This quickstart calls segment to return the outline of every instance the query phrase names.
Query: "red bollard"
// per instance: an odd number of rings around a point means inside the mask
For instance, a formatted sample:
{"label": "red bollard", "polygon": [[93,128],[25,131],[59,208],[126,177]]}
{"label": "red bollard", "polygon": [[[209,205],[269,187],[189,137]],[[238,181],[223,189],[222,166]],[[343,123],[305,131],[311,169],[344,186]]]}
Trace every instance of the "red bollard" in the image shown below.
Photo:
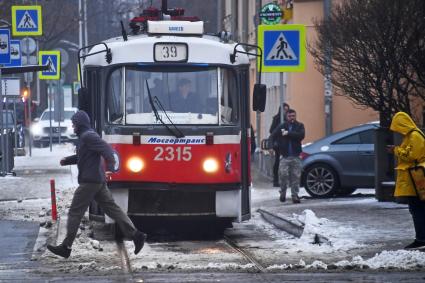
{"label": "red bollard", "polygon": [[51,209],[52,220],[55,221],[57,220],[57,210],[56,201],[55,184],[55,180],[53,179],[50,180],[51,196],[51,201],[52,211]]}

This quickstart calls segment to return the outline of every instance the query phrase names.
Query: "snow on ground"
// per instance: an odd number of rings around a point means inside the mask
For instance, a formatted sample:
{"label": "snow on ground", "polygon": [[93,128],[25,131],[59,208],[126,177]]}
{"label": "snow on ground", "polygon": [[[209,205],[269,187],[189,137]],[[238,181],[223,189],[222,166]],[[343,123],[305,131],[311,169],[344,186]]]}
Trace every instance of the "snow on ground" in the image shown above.
{"label": "snow on ground", "polygon": [[129,252],[130,261],[132,270],[138,271],[149,270],[177,270],[200,271],[210,271],[219,270],[223,271],[246,270],[251,270],[255,269],[253,264],[247,262],[240,254],[236,253],[221,240],[216,241],[194,241],[188,242],[184,241],[168,243],[150,243],[146,245],[141,252],[141,255],[133,255],[134,246],[132,242],[126,242],[126,247]]}
{"label": "snow on ground", "polygon": [[[370,249],[372,244],[367,244],[371,235],[375,237],[383,233],[376,228],[366,225],[368,230],[364,231],[359,225],[361,223],[350,223],[334,221],[326,218],[318,218],[314,211],[317,207],[323,209],[323,202],[309,202],[306,206],[311,209],[305,209],[299,214],[294,213],[290,216],[277,213],[279,215],[305,227],[301,237],[297,238],[283,231],[278,230],[263,219],[259,213],[254,213],[250,223],[262,230],[274,239],[274,245],[280,249],[284,255],[293,255],[301,258],[297,264],[271,264],[266,268],[271,271],[276,271],[290,269],[354,269],[383,269],[394,269],[411,270],[425,267],[425,253],[416,251],[394,250],[385,250],[373,247],[380,251],[370,258],[363,258],[355,252]],[[335,199],[327,203],[325,208],[344,207],[348,205],[355,205],[372,208],[378,207],[380,211],[386,211],[391,212],[398,211],[405,206],[391,202],[378,203],[374,197]],[[253,211],[265,204],[270,205],[270,201],[279,199],[278,188],[269,189],[255,188],[252,191]],[[345,256],[351,260],[336,260],[326,263],[318,259],[307,263],[299,253],[305,254],[307,258],[322,257],[328,258]],[[316,234],[326,237],[330,242],[319,245],[312,243]],[[359,192],[366,195],[373,195],[373,189],[363,189]],[[411,232],[394,230],[394,234],[402,233],[407,237]],[[391,237],[391,234],[381,238],[383,242]],[[306,192],[301,188],[299,195],[303,196]],[[249,246],[255,246],[257,243],[245,243]],[[274,211],[287,211],[284,207]],[[367,217],[363,221],[367,223]]]}
{"label": "snow on ground", "polygon": [[[255,210],[264,203],[268,204],[278,199],[278,188],[265,187],[253,187],[251,194],[253,206],[253,214],[251,220],[242,224],[237,224],[234,229],[245,228],[247,232],[254,230],[261,232],[266,238],[257,238],[244,242],[244,247],[252,247],[254,256],[260,254],[265,258],[273,256],[277,258],[301,257],[298,263],[292,264],[279,262],[267,264],[266,268],[270,271],[278,271],[295,268],[308,269],[381,269],[400,269],[411,270],[425,267],[425,253],[400,250],[381,250],[373,256],[364,258],[357,253],[353,255],[350,252],[370,247],[362,240],[362,233],[357,233],[360,228],[349,223],[336,221],[316,215],[316,209],[324,205],[324,201],[303,200],[309,206],[300,213],[293,213],[289,219],[305,224],[304,233],[299,239],[277,229],[265,221]],[[74,146],[67,144],[53,146],[53,153],[47,148],[40,149],[34,148],[31,156],[15,157],[15,167],[18,177],[8,176],[0,180],[0,219],[32,221],[43,223],[51,220],[50,201],[50,178],[56,180],[58,213],[65,216],[77,184],[77,171],[76,166],[59,167],[59,160],[64,156],[74,154]],[[251,271],[255,268],[241,256],[228,247],[222,240],[215,241],[148,243],[137,257],[133,253],[133,242],[125,242],[133,271],[153,270],[228,271]],[[46,251],[37,258],[47,267],[65,272],[115,272],[120,269],[120,261],[114,241],[104,240],[98,241],[93,239],[93,223],[85,220],[81,226],[70,258],[65,260]],[[326,204],[329,208],[354,204],[364,207],[373,207],[377,204],[373,197],[329,200]],[[330,244],[315,245],[312,240],[317,233],[329,239]],[[324,254],[328,258],[335,258],[331,262],[320,260],[309,260],[302,257],[307,254],[318,258]],[[392,211],[399,208],[399,204],[389,203],[380,203],[380,208]],[[52,238],[57,237],[53,228],[41,228],[42,234],[49,230]],[[368,236],[376,236],[378,231],[371,229]],[[302,188],[299,196],[309,196]]]}

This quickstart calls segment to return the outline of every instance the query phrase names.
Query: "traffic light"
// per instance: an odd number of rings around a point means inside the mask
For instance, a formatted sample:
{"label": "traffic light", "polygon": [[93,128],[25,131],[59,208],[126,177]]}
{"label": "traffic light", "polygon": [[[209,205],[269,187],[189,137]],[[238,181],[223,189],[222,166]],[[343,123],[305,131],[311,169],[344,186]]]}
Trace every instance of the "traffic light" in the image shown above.
{"label": "traffic light", "polygon": [[25,101],[29,99],[30,93],[30,89],[28,87],[24,87],[22,90],[22,99]]}

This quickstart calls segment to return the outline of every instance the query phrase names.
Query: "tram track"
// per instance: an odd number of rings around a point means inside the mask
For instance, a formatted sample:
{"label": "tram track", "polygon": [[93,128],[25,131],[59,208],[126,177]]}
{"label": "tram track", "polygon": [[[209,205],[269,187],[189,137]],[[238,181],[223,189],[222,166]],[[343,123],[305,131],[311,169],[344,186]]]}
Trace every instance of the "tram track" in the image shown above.
{"label": "tram track", "polygon": [[124,241],[120,240],[116,240],[117,248],[117,249],[121,263],[121,266],[124,274],[128,275],[132,274],[132,271],[129,257],[127,251],[127,250],[125,247]]}
{"label": "tram track", "polygon": [[238,244],[229,237],[225,235],[224,234],[223,238],[226,244],[238,253],[240,254],[246,259],[253,264],[260,274],[261,273],[266,273],[267,271],[267,269],[261,265],[261,263],[255,259],[255,257],[247,251],[237,245]]}

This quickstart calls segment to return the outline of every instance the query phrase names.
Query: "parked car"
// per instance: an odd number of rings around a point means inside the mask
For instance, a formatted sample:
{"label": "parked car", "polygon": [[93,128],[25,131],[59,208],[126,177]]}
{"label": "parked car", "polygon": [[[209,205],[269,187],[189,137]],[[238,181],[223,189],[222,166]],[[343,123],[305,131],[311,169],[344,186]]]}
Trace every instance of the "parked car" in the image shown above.
{"label": "parked car", "polygon": [[[31,132],[33,137],[34,146],[42,147],[48,145],[50,141],[50,132],[52,133],[52,142],[58,142],[60,137],[63,142],[77,142],[77,137],[74,132],[72,126],[71,117],[79,110],[76,108],[64,108],[64,121],[59,122],[54,120],[54,109],[52,109],[52,114],[49,109],[44,110],[40,117],[41,118],[36,118],[31,128]],[[52,126],[50,131],[50,114],[51,114]]]}
{"label": "parked car", "polygon": [[375,156],[374,151],[374,143],[375,129],[379,126],[378,121],[366,124],[360,125],[331,135],[310,144],[303,146],[303,151],[301,154],[303,169],[302,177],[301,181],[307,192],[314,197],[328,197],[337,195],[342,196],[349,195],[354,192],[357,188],[369,188],[374,187],[374,160]]}

